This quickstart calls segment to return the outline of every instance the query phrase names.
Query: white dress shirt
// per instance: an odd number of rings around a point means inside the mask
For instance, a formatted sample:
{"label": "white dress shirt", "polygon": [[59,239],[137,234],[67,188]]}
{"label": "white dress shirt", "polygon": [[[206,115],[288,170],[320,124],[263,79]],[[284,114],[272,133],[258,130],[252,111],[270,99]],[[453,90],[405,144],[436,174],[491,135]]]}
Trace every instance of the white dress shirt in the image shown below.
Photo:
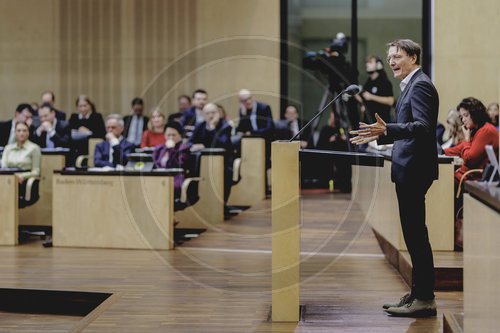
{"label": "white dress shirt", "polygon": [[404,90],[410,81],[412,77],[420,68],[421,67],[418,67],[414,70],[403,79],[400,84],[401,91],[405,91]]}

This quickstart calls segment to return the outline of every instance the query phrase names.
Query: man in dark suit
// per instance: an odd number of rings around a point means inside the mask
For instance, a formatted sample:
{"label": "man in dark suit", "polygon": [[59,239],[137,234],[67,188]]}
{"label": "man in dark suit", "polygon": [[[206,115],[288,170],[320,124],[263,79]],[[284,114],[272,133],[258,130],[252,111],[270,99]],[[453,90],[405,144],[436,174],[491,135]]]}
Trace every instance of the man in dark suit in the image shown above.
{"label": "man in dark suit", "polygon": [[106,130],[107,132],[105,141],[100,143],[95,147],[94,160],[94,165],[97,167],[103,167],[105,166],[116,167],[119,165],[124,166],[128,163],[127,155],[133,152],[135,148],[135,146],[122,136],[124,129],[124,122],[120,115],[112,114],[106,118]]}
{"label": "man in dark suit", "polygon": [[55,109],[50,104],[46,103],[39,108],[38,113],[41,124],[32,134],[32,141],[37,144],[42,148],[53,148],[62,147],[66,148],[69,147],[71,132],[69,124],[65,121],[57,119]]}
{"label": "man in dark suit", "polygon": [[22,103],[17,106],[14,119],[3,122],[0,123],[0,146],[5,146],[8,144],[15,142],[15,124],[18,122],[26,122],[30,127],[30,132],[33,132],[32,124],[33,110],[30,104]]}
{"label": "man in dark suit", "polygon": [[193,92],[192,99],[192,103],[193,105],[185,110],[182,116],[181,122],[181,126],[183,126],[184,130],[189,131],[193,131],[197,125],[204,121],[203,110],[207,102],[208,95],[206,91],[202,89],[198,89]]}
{"label": "man in dark suit", "polygon": [[434,274],[433,257],[425,221],[425,196],[433,181],[438,178],[436,131],[439,100],[437,91],[428,76],[423,73],[419,66],[420,62],[421,49],[418,44],[410,40],[397,40],[389,44],[388,61],[395,77],[402,80],[400,85],[402,92],[396,106],[396,122],[388,125],[376,114],[377,123],[369,125],[360,122],[360,130],[350,132],[359,135],[351,139],[352,143],[360,145],[378,138],[380,144],[394,143],[393,147],[391,176],[396,188],[402,229],[406,245],[410,254],[413,268],[411,293],[403,296],[399,302],[384,304],[385,311],[392,315],[403,316],[436,316],[436,304],[434,298]]}
{"label": "man in dark suit", "polygon": [[[57,119],[65,121],[66,119],[66,113],[60,110],[58,110],[54,107],[55,101],[55,96],[53,92],[51,91],[47,91],[43,92],[41,97],[42,101],[42,105],[45,104],[49,104],[53,109],[56,115]],[[39,116],[38,112],[37,114],[34,114]]]}
{"label": "man in dark suit", "polygon": [[[206,148],[222,148],[226,150],[226,153],[224,159],[224,203],[226,203],[230,193],[232,182],[233,146],[231,140],[231,134],[232,128],[224,119],[220,118],[220,114],[217,105],[210,103],[203,108],[203,115],[205,120],[201,123],[197,125],[192,135],[189,139],[187,144],[191,146],[193,151],[194,151]],[[227,209],[225,204],[225,206],[225,212]]]}
{"label": "man in dark suit", "polygon": [[[284,118],[286,119],[289,133],[289,137],[284,139],[289,139],[296,135],[304,126],[308,122],[299,118],[299,114],[297,108],[293,105],[289,105],[285,110]],[[310,127],[307,127],[295,140],[300,140],[301,146],[303,149],[307,148],[310,140]]]}
{"label": "man in dark suit", "polygon": [[128,141],[132,143],[137,147],[139,147],[141,143],[143,132],[147,130],[149,118],[143,115],[144,109],[144,102],[142,98],[137,97],[132,100],[131,106],[132,104],[133,115],[129,115],[124,117],[124,131],[123,135]]}
{"label": "man in dark suit", "polygon": [[274,128],[271,110],[269,105],[255,101],[250,91],[246,89],[241,89],[238,95],[240,105],[239,112],[239,122],[235,132],[241,132],[247,135],[259,135],[269,140],[272,138]]}

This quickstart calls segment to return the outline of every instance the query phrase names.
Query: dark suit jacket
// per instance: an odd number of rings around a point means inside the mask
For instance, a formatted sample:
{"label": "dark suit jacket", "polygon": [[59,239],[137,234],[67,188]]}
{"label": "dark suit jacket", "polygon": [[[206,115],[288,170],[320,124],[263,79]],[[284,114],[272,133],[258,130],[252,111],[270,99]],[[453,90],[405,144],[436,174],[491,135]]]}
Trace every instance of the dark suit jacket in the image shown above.
{"label": "dark suit jacket", "polygon": [[8,140],[10,135],[12,124],[12,120],[10,120],[6,121],[0,122],[0,146],[5,146],[8,144]]}
{"label": "dark suit jacket", "polygon": [[431,181],[438,178],[436,131],[439,101],[438,93],[428,76],[419,69],[413,76],[398,100],[395,111],[396,117],[396,123],[387,123],[387,136],[382,136],[379,140],[379,144],[393,143],[391,178],[393,182],[402,183],[410,181]]}
{"label": "dark suit jacket", "polygon": [[181,122],[181,126],[183,127],[186,126],[195,126],[196,124],[196,108],[197,107],[193,106],[185,110],[182,116]]}
{"label": "dark suit jacket", "polygon": [[236,129],[237,132],[245,132],[249,131],[253,134],[261,135],[266,138],[270,139],[273,133],[274,127],[271,110],[269,105],[263,103],[257,102],[256,112],[257,114],[257,131],[253,130],[249,112],[248,114],[243,116],[241,108],[240,107],[239,114],[239,123]]}
{"label": "dark suit jacket", "polygon": [[[280,140],[288,140],[292,138],[293,134],[291,129],[291,125],[290,121],[286,119],[282,119],[274,122],[275,139]],[[309,142],[311,138],[311,134],[310,127],[308,127],[302,132],[297,140],[301,140]],[[299,118],[298,120],[298,124],[299,132],[303,128],[307,121],[303,120]]]}
{"label": "dark suit jacket", "polygon": [[205,121],[197,125],[194,130],[192,135],[186,144],[190,145],[201,143],[207,148],[224,148],[227,152],[232,154],[233,150],[233,146],[231,140],[231,134],[232,128],[224,119],[220,119],[219,122],[214,130],[210,131],[206,128],[206,123]]}
{"label": "dark suit jacket", "polygon": [[92,131],[92,138],[104,138],[106,133],[105,126],[103,118],[101,114],[93,111],[89,118],[90,119],[79,119],[79,113],[72,113],[69,122],[71,129],[77,129],[82,126],[87,128]]}
{"label": "dark suit jacket", "polygon": [[109,159],[110,144],[107,140],[96,145],[95,149],[94,158],[94,165],[97,167],[101,167],[108,166],[115,167],[118,163],[124,166],[128,163],[127,155],[133,152],[135,148],[135,146],[124,138],[123,138],[118,145],[113,146],[113,162],[110,164]]}
{"label": "dark suit jacket", "polygon": [[[69,123],[58,119],[56,124],[55,133],[50,139],[54,144],[54,147],[61,147],[68,148],[70,144],[71,132],[70,128]],[[32,135],[32,141],[37,144],[42,148],[46,148],[46,139],[47,133],[43,131],[41,136],[38,136],[35,129]]]}
{"label": "dark suit jacket", "polygon": [[[8,140],[10,136],[11,132],[12,124],[12,118],[11,120],[0,122],[0,146],[5,146],[8,144]],[[29,130],[30,132],[30,141],[32,138],[31,132],[32,134],[34,130],[35,129],[33,125],[31,125]]]}
{"label": "dark suit jacket", "polygon": [[[66,120],[66,113],[64,111],[58,110],[54,108],[54,110],[56,114],[56,118],[59,120],[67,121]],[[38,117],[38,110],[35,110],[35,112],[33,114],[34,117]]]}
{"label": "dark suit jacket", "polygon": [[54,109],[56,114],[56,118],[59,120],[66,121],[66,113],[60,110]]}
{"label": "dark suit jacket", "polygon": [[[124,117],[124,131],[122,135],[126,138],[128,137],[129,131],[130,126],[133,115],[129,115]],[[143,121],[143,128],[142,130],[143,132],[147,130],[148,129],[147,127],[149,119],[148,117],[144,116],[143,115],[144,120]]]}

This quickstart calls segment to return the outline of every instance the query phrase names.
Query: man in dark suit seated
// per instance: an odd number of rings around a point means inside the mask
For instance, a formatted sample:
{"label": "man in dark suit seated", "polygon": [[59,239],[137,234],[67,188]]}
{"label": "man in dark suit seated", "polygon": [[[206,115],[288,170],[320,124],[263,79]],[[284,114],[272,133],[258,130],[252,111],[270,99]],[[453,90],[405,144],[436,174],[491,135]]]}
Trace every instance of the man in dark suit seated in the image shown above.
{"label": "man in dark suit seated", "polygon": [[225,205],[229,196],[232,184],[233,146],[231,140],[231,134],[232,128],[224,119],[220,118],[220,114],[217,105],[210,103],[203,108],[203,115],[205,120],[201,123],[197,125],[192,135],[189,139],[187,144],[191,146],[192,151],[200,150],[206,148],[222,148],[226,150],[224,161],[225,168],[224,173],[224,206]]}
{"label": "man in dark suit seated", "polygon": [[197,125],[204,122],[203,109],[207,102],[208,95],[206,91],[202,89],[198,89],[193,92],[192,106],[186,109],[183,114],[181,121],[181,125],[185,131],[193,131]]}
{"label": "man in dark suit seated", "polygon": [[255,101],[250,91],[246,89],[241,89],[238,95],[240,105],[239,112],[239,122],[235,132],[241,132],[247,135],[258,135],[269,140],[272,138],[274,128],[271,110],[269,105]]}
{"label": "man in dark suit seated", "polygon": [[0,146],[5,146],[8,144],[16,142],[15,133],[15,124],[18,122],[26,122],[30,127],[30,132],[33,130],[32,125],[33,110],[30,104],[22,103],[17,106],[14,119],[3,122],[0,123]]}
{"label": "man in dark suit seated", "polygon": [[[65,121],[66,119],[66,113],[60,110],[58,110],[54,107],[55,101],[55,96],[53,92],[51,91],[46,91],[42,93],[41,99],[42,99],[41,104],[49,104],[53,109],[56,115],[57,119]],[[40,116],[39,115],[38,112],[36,115]]]}
{"label": "man in dark suit seated", "polygon": [[122,136],[124,129],[124,122],[121,116],[117,114],[111,114],[106,119],[106,129],[107,133],[105,137],[106,140],[96,145],[94,157],[94,165],[97,167],[106,167],[104,166],[115,167],[118,165],[124,166],[128,163],[127,155],[133,152],[135,148],[135,146]]}
{"label": "man in dark suit seated", "polygon": [[32,133],[32,141],[37,144],[42,148],[53,148],[62,147],[66,148],[69,147],[71,133],[70,124],[63,120],[57,119],[55,109],[50,104],[46,103],[39,108],[38,113],[41,123],[39,127]]}
{"label": "man in dark suit seated", "polygon": [[[286,119],[289,132],[289,139],[297,134],[307,122],[299,118],[299,114],[297,108],[293,105],[289,105],[285,110],[284,118]],[[307,127],[295,140],[300,140],[301,148],[306,149],[310,140],[310,127]]]}
{"label": "man in dark suit seated", "polygon": [[432,82],[420,67],[421,47],[411,40],[406,39],[390,42],[387,59],[395,77],[402,80],[400,87],[402,91],[397,103],[395,111],[396,123],[387,123],[376,113],[377,122],[369,125],[360,122],[360,130],[350,132],[359,136],[350,139],[356,145],[364,144],[376,139],[382,144],[394,142],[391,167],[391,177],[395,185],[398,202],[401,225],[406,245],[412,261],[412,281],[411,292],[403,296],[399,302],[383,304],[385,311],[396,316],[436,316],[436,304],[434,298],[434,273],[433,256],[425,220],[425,196],[433,181],[438,178],[437,146],[436,131],[439,101],[438,94]]}
{"label": "man in dark suit seated", "polygon": [[142,98],[137,97],[132,100],[132,105],[133,115],[128,115],[124,117],[124,131],[123,135],[128,141],[132,143],[137,147],[139,147],[141,143],[143,132],[147,130],[147,127],[149,119],[148,117],[143,115],[144,109],[144,102]]}

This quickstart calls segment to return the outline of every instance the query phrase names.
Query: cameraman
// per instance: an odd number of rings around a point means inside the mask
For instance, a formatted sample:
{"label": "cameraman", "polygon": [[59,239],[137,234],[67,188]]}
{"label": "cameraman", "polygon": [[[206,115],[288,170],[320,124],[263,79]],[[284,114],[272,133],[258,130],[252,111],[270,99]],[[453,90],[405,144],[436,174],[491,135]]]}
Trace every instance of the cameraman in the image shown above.
{"label": "cameraman", "polygon": [[363,117],[365,122],[371,123],[375,121],[375,114],[378,113],[381,118],[387,123],[391,122],[391,118],[390,111],[394,101],[392,85],[388,79],[383,66],[383,62],[380,57],[370,56],[366,59],[366,72],[370,75],[363,87],[363,92],[355,97],[361,104],[362,119]]}

